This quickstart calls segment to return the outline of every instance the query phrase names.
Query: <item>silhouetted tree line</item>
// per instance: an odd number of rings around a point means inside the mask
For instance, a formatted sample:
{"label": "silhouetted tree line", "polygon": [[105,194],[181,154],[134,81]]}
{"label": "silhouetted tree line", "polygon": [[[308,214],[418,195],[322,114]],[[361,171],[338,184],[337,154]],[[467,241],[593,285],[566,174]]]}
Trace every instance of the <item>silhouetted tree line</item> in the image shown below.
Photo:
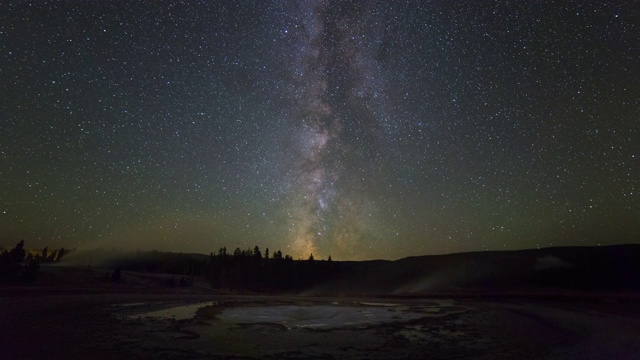
{"label": "silhouetted tree line", "polygon": [[[213,288],[258,291],[273,291],[302,290],[337,276],[342,272],[339,263],[332,261],[330,256],[327,260],[316,261],[312,253],[307,260],[294,260],[291,256],[283,254],[280,250],[270,253],[269,249],[264,249],[264,255],[259,246],[243,250],[236,248],[232,253],[228,253],[226,247],[221,248],[215,253],[208,255],[173,253],[156,251],[144,252],[139,251],[128,254],[114,251],[110,252],[99,249],[88,253],[88,267],[94,259],[103,259],[100,265],[116,269],[110,276],[112,281],[119,281],[121,270],[181,275],[180,286],[191,286],[194,277],[201,276],[208,280]],[[36,280],[41,264],[60,260],[68,252],[64,249],[50,250],[46,247],[40,251],[28,251],[24,249],[24,241],[20,241],[13,249],[3,251],[0,255],[0,281],[7,282],[15,281],[32,282]]]}
{"label": "silhouetted tree line", "polygon": [[143,272],[160,273],[188,276],[200,276],[204,267],[205,262],[195,255],[191,254],[174,253],[154,251],[147,252],[138,251],[132,256],[123,256],[118,261],[117,266],[123,270]]}
{"label": "silhouetted tree line", "polygon": [[52,263],[58,261],[67,253],[64,248],[52,250],[45,246],[42,250],[38,251],[30,250],[26,255],[25,260],[30,261],[33,259],[37,260],[40,263]]}
{"label": "silhouetted tree line", "polygon": [[307,288],[339,275],[340,269],[337,263],[332,261],[330,257],[325,261],[316,261],[311,253],[308,259],[295,261],[291,256],[282,254],[280,250],[273,252],[270,257],[269,248],[265,249],[264,256],[256,245],[253,249],[242,250],[237,247],[232,254],[228,254],[226,247],[220,248],[217,253],[210,253],[203,275],[209,280],[213,288],[222,289],[240,289],[256,291],[270,291],[299,290]]}
{"label": "silhouetted tree line", "polygon": [[307,288],[336,276],[341,272],[339,263],[332,261],[330,256],[327,260],[315,260],[312,254],[305,260],[294,260],[290,255],[285,255],[279,250],[271,253],[268,248],[264,250],[264,255],[259,246],[243,250],[237,248],[231,253],[224,247],[206,257],[198,254],[189,254],[160,252],[156,251],[146,252],[137,251],[131,256],[126,256],[122,254],[115,260],[103,265],[128,271],[163,273],[182,276],[180,286],[187,286],[191,284],[193,277],[201,276],[208,280],[212,287],[218,289],[225,289],[259,291],[273,291],[296,290]]}
{"label": "silhouetted tree line", "polygon": [[14,248],[4,251],[0,254],[0,281],[5,282],[21,282],[30,283],[35,281],[39,273],[39,263],[37,258],[30,258],[25,263],[25,257],[24,240],[21,240]]}

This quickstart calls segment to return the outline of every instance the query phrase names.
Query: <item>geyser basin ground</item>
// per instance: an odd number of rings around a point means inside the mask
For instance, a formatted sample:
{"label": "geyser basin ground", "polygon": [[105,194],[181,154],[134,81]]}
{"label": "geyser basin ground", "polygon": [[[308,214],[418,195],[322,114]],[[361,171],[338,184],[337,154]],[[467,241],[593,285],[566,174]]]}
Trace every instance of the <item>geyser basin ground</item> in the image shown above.
{"label": "geyser basin ground", "polygon": [[[447,306],[450,302],[443,301],[431,304],[424,304],[410,307],[402,304],[377,302],[334,302],[324,304],[296,304],[269,306],[265,305],[242,306],[223,308],[214,318],[223,322],[242,325],[266,323],[283,326],[288,329],[299,328],[329,329],[338,328],[363,327],[385,323],[404,322],[415,320],[425,317],[443,316],[449,314],[453,311],[464,311],[463,309]],[[131,320],[185,320],[194,318],[199,310],[206,314],[219,308],[218,302],[211,301],[182,305],[167,303],[134,303],[113,305],[126,310],[119,318]]]}
{"label": "geyser basin ground", "polygon": [[343,359],[431,358],[436,359],[465,358],[505,359],[540,358],[640,358],[640,307],[637,299],[620,298],[544,301],[521,298],[508,300],[474,299],[443,300],[439,299],[371,299],[284,297],[140,295],[123,294],[119,295],[71,295],[30,298],[0,298],[0,348],[4,359],[38,358],[57,359],[145,359],[149,358],[176,359],[270,359],[332,358]]}
{"label": "geyser basin ground", "polygon": [[[405,355],[418,354],[420,350],[412,349],[412,345],[419,336],[422,321],[461,314],[467,311],[466,307],[447,300],[414,302],[401,302],[341,300],[265,298],[255,301],[237,298],[214,301],[184,304],[172,303],[123,304],[109,307],[114,311],[113,317],[137,332],[140,343],[137,348],[150,346],[157,351],[166,351],[168,356],[184,344],[181,340],[189,339],[191,348],[220,356],[263,357],[371,357],[369,352],[374,351],[384,355],[399,349],[390,342],[407,342]],[[383,345],[388,347],[374,350]]]}

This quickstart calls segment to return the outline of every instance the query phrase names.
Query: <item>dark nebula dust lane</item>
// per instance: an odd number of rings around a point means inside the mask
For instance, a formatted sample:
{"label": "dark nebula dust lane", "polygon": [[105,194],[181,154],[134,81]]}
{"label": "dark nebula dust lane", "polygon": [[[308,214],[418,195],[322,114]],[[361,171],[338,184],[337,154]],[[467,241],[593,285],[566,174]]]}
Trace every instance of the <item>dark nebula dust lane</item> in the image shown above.
{"label": "dark nebula dust lane", "polygon": [[245,249],[257,245],[300,258],[368,259],[454,252],[637,242],[640,237],[640,121],[640,9],[634,1],[597,3],[567,2],[468,1],[429,1],[273,1],[124,3],[113,1],[7,2],[0,4],[0,246],[10,247],[20,238],[35,247],[118,247],[208,253],[221,247]]}

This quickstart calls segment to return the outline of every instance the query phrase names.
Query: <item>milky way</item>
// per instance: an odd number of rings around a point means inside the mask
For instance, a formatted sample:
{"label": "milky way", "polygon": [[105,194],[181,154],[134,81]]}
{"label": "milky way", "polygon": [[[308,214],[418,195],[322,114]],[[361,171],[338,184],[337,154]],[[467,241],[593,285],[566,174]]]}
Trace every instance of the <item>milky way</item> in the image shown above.
{"label": "milky way", "polygon": [[[349,203],[355,192],[344,179],[345,175],[343,166],[345,147],[348,142],[344,139],[341,107],[368,106],[363,99],[371,90],[365,83],[368,74],[363,74],[363,67],[371,66],[375,67],[375,63],[366,52],[367,48],[376,44],[362,46],[363,42],[370,41],[369,34],[354,26],[360,19],[351,17],[349,12],[340,8],[329,8],[328,3],[310,2],[292,4],[293,9],[286,12],[292,16],[291,26],[284,31],[293,38],[290,50],[293,55],[290,67],[292,71],[292,86],[296,95],[292,113],[296,140],[294,150],[297,157],[293,174],[296,179],[296,185],[287,214],[291,223],[290,241],[296,254],[310,254],[322,247],[324,253],[337,244],[343,251],[349,248],[348,243],[355,234],[346,231],[347,224],[354,224],[354,212],[365,210],[355,208]],[[355,228],[352,232],[358,233],[360,229]]]}
{"label": "milky way", "polygon": [[637,242],[640,237],[640,46],[640,10],[635,2],[414,1],[303,1],[165,2],[63,1],[51,3],[19,1],[0,4],[0,246],[12,246],[19,238],[36,247],[119,247],[208,253],[221,247],[245,249],[256,245],[300,258],[368,259],[454,252]]}

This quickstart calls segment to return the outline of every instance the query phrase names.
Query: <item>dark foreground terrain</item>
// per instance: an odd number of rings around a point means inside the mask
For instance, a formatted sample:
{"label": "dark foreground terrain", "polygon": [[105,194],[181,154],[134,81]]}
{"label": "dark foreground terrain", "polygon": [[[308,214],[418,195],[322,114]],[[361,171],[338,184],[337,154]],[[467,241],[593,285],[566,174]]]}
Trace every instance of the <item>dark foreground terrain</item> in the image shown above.
{"label": "dark foreground terrain", "polygon": [[630,295],[550,296],[546,298],[499,297],[471,299],[421,298],[384,298],[380,299],[255,296],[164,294],[75,294],[59,295],[35,292],[14,296],[3,296],[0,301],[0,359],[182,359],[261,358],[286,359],[318,358],[375,359],[397,358],[436,359],[479,358],[640,359],[640,306],[637,299]]}
{"label": "dark foreground terrain", "polygon": [[[158,267],[150,271],[141,257],[129,267],[122,261],[109,267],[43,265],[32,283],[17,281],[0,283],[0,360],[23,359],[277,359],[411,359],[531,359],[640,359],[640,245],[623,245],[598,248],[555,248],[535,250],[457,254],[408,258],[395,261],[337,262],[286,261],[281,259],[262,260],[256,256],[210,257],[178,268],[191,269],[193,276],[170,274]],[[277,284],[275,273],[293,281],[280,288],[255,284]],[[171,255],[159,264],[173,263]],[[285,272],[277,266],[290,264]],[[21,268],[22,279],[29,273]]]}

